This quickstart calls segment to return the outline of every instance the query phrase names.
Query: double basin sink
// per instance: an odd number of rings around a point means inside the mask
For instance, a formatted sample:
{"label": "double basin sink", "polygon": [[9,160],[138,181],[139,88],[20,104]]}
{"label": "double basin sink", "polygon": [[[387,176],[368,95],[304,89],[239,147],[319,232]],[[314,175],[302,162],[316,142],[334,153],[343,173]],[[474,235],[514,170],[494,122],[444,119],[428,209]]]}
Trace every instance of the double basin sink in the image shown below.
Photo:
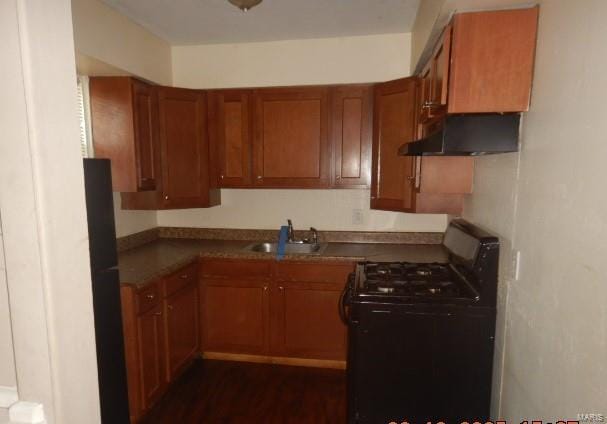
{"label": "double basin sink", "polygon": [[[325,243],[286,243],[285,246],[284,254],[293,254],[316,255],[322,254],[329,244]],[[263,243],[255,243],[247,246],[243,249],[251,252],[268,253],[278,253],[278,243],[272,242],[265,242]]]}

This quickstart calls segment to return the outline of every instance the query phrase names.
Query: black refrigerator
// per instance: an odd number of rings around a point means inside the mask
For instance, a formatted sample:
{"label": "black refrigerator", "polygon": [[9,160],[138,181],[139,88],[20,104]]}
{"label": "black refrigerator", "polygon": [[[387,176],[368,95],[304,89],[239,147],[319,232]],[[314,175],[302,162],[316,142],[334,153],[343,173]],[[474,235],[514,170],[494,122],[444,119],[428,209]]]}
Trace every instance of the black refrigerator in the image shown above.
{"label": "black refrigerator", "polygon": [[106,159],[84,159],[84,170],[91,270],[98,374],[102,423],[113,424],[129,423],[129,411],[120,296],[119,275],[118,270],[110,161]]}

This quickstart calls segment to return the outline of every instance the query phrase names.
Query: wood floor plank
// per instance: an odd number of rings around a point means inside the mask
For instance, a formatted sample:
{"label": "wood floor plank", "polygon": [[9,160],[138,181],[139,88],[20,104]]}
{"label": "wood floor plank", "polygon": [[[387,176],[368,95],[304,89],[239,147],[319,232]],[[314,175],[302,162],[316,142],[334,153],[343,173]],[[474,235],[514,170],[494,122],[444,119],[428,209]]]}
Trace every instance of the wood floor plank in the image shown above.
{"label": "wood floor plank", "polygon": [[324,369],[279,365],[210,360],[197,360],[192,366],[173,386],[143,420],[142,424],[235,423],[294,424],[338,424],[346,422],[346,379],[344,370]]}

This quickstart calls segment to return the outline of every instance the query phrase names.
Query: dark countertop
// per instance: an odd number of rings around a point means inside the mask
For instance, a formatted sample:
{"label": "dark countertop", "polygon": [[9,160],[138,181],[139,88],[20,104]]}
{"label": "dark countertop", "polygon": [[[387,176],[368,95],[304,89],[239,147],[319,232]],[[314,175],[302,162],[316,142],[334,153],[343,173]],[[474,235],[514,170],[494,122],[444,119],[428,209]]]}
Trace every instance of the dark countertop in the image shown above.
{"label": "dark countertop", "polygon": [[[120,280],[122,284],[142,285],[154,279],[165,275],[189,263],[198,257],[232,258],[251,259],[266,259],[273,260],[276,254],[250,252],[243,249],[253,243],[249,241],[205,240],[179,239],[159,239],[138,247],[119,253],[119,264]],[[328,243],[328,246],[321,255],[286,255],[284,260],[310,261],[400,261],[423,262],[444,262],[447,258],[447,253],[441,244],[399,244],[377,243]]]}

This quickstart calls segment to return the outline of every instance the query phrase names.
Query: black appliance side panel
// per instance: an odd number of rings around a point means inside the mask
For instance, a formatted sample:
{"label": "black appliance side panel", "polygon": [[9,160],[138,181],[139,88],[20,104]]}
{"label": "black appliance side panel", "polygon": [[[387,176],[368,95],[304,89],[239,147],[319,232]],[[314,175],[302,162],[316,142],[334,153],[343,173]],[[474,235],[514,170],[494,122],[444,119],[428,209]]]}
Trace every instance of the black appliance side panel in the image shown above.
{"label": "black appliance side panel", "polygon": [[98,372],[102,423],[115,424],[129,423],[129,415],[128,394],[121,310],[119,277],[118,270],[112,269],[107,271],[96,273],[92,276],[92,285]]}
{"label": "black appliance side panel", "polygon": [[84,169],[86,200],[91,266],[93,272],[107,269],[117,266],[116,238],[114,214],[110,160],[106,159],[84,159]]}

